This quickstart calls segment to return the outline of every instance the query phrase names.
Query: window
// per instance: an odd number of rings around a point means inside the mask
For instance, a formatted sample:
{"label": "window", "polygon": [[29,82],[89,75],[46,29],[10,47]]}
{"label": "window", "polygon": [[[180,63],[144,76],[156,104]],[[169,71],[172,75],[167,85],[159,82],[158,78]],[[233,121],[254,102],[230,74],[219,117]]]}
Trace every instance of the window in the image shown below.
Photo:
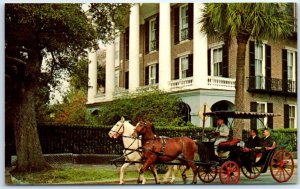
{"label": "window", "polygon": [[149,68],[149,84],[152,85],[150,84],[155,84],[156,82],[156,65],[158,64],[153,64],[155,65],[150,65]]}
{"label": "window", "polygon": [[264,50],[265,52],[264,44],[259,43],[255,43],[255,88],[258,89],[265,89],[265,69]]}
{"label": "window", "polygon": [[188,73],[189,61],[188,56],[183,56],[185,57],[181,57],[180,60],[180,79],[186,78],[188,77]]}
{"label": "window", "polygon": [[212,58],[213,56],[212,61],[213,61],[212,64],[212,69],[211,67],[213,75],[213,76],[217,76],[222,77],[222,62],[223,58],[222,51],[222,47],[220,47],[212,49]]}
{"label": "window", "polygon": [[287,71],[288,87],[288,92],[296,92],[296,73],[295,69],[296,63],[296,58],[295,51],[287,50]]}
{"label": "window", "polygon": [[115,87],[118,88],[119,86],[119,71],[117,71],[119,70],[115,71],[115,78],[114,83],[115,81]]}
{"label": "window", "polygon": [[180,40],[181,41],[188,39],[188,5],[183,5],[185,6],[180,7],[180,24],[179,28],[180,28],[179,32]]}
{"label": "window", "polygon": [[289,128],[297,128],[296,119],[296,106],[292,105],[290,105],[289,108]]}
{"label": "window", "polygon": [[152,51],[156,50],[156,29],[157,31],[156,24],[157,26],[156,22],[156,18],[155,18],[151,20],[150,19],[149,29],[150,33],[149,31],[149,38],[150,42],[149,45],[149,51]]}
{"label": "window", "polygon": [[[265,102],[257,102],[257,112],[263,113],[267,113],[267,103]],[[257,129],[261,129],[264,128],[267,124],[267,118],[259,118],[261,119],[257,119]]]}

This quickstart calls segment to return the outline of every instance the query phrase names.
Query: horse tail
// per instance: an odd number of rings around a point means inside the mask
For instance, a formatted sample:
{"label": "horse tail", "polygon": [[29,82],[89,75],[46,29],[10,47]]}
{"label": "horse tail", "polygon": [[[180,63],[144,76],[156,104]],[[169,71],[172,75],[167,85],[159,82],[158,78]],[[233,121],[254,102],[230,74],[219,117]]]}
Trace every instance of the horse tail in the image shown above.
{"label": "horse tail", "polygon": [[209,151],[207,147],[208,146],[206,146],[201,142],[197,142],[198,150],[198,154],[202,162],[208,162],[209,160]]}

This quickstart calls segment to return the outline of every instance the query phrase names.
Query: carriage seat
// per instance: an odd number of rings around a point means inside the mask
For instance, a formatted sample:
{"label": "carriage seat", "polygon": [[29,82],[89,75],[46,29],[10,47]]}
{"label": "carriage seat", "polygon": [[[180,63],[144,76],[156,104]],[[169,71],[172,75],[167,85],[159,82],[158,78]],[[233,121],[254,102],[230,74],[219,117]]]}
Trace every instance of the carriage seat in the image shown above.
{"label": "carriage seat", "polygon": [[228,141],[222,142],[219,144],[219,148],[225,148],[230,147],[237,146],[237,144],[242,140],[238,139],[233,139]]}

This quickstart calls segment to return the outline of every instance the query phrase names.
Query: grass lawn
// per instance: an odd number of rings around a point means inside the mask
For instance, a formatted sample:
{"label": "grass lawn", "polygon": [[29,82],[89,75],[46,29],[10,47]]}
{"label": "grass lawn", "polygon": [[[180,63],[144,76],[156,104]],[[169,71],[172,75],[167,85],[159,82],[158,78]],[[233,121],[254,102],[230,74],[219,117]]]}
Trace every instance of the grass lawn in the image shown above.
{"label": "grass lawn", "polygon": [[[112,181],[116,180],[119,181],[119,173],[120,167],[116,167],[112,165],[95,166],[91,165],[75,165],[71,164],[69,165],[65,165],[55,166],[54,169],[46,171],[33,173],[13,175],[17,179],[25,183],[32,184],[62,184],[86,182],[93,182]],[[138,173],[136,170],[135,166],[129,166],[126,170],[124,178],[126,179],[133,178],[138,178]],[[146,171],[145,175],[146,179],[151,179],[154,177],[150,171]],[[163,174],[159,174],[159,178],[161,179],[163,178]],[[181,174],[177,171],[177,177]]]}

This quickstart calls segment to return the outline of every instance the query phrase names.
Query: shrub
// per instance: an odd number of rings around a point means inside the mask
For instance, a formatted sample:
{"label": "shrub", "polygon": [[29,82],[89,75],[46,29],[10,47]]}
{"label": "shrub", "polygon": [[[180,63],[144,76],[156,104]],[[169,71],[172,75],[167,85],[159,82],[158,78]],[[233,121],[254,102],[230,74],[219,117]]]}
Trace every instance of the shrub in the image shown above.
{"label": "shrub", "polygon": [[161,91],[156,90],[149,92],[143,92],[133,95],[129,96],[129,95],[108,103],[100,106],[98,118],[98,123],[104,125],[110,125],[115,123],[120,120],[120,117],[124,116],[127,120],[131,120],[132,124],[136,124],[139,118],[143,118],[148,120],[154,123],[154,125],[165,126],[177,126],[184,125],[181,113],[180,115],[179,105],[182,101],[179,97],[165,93]]}

